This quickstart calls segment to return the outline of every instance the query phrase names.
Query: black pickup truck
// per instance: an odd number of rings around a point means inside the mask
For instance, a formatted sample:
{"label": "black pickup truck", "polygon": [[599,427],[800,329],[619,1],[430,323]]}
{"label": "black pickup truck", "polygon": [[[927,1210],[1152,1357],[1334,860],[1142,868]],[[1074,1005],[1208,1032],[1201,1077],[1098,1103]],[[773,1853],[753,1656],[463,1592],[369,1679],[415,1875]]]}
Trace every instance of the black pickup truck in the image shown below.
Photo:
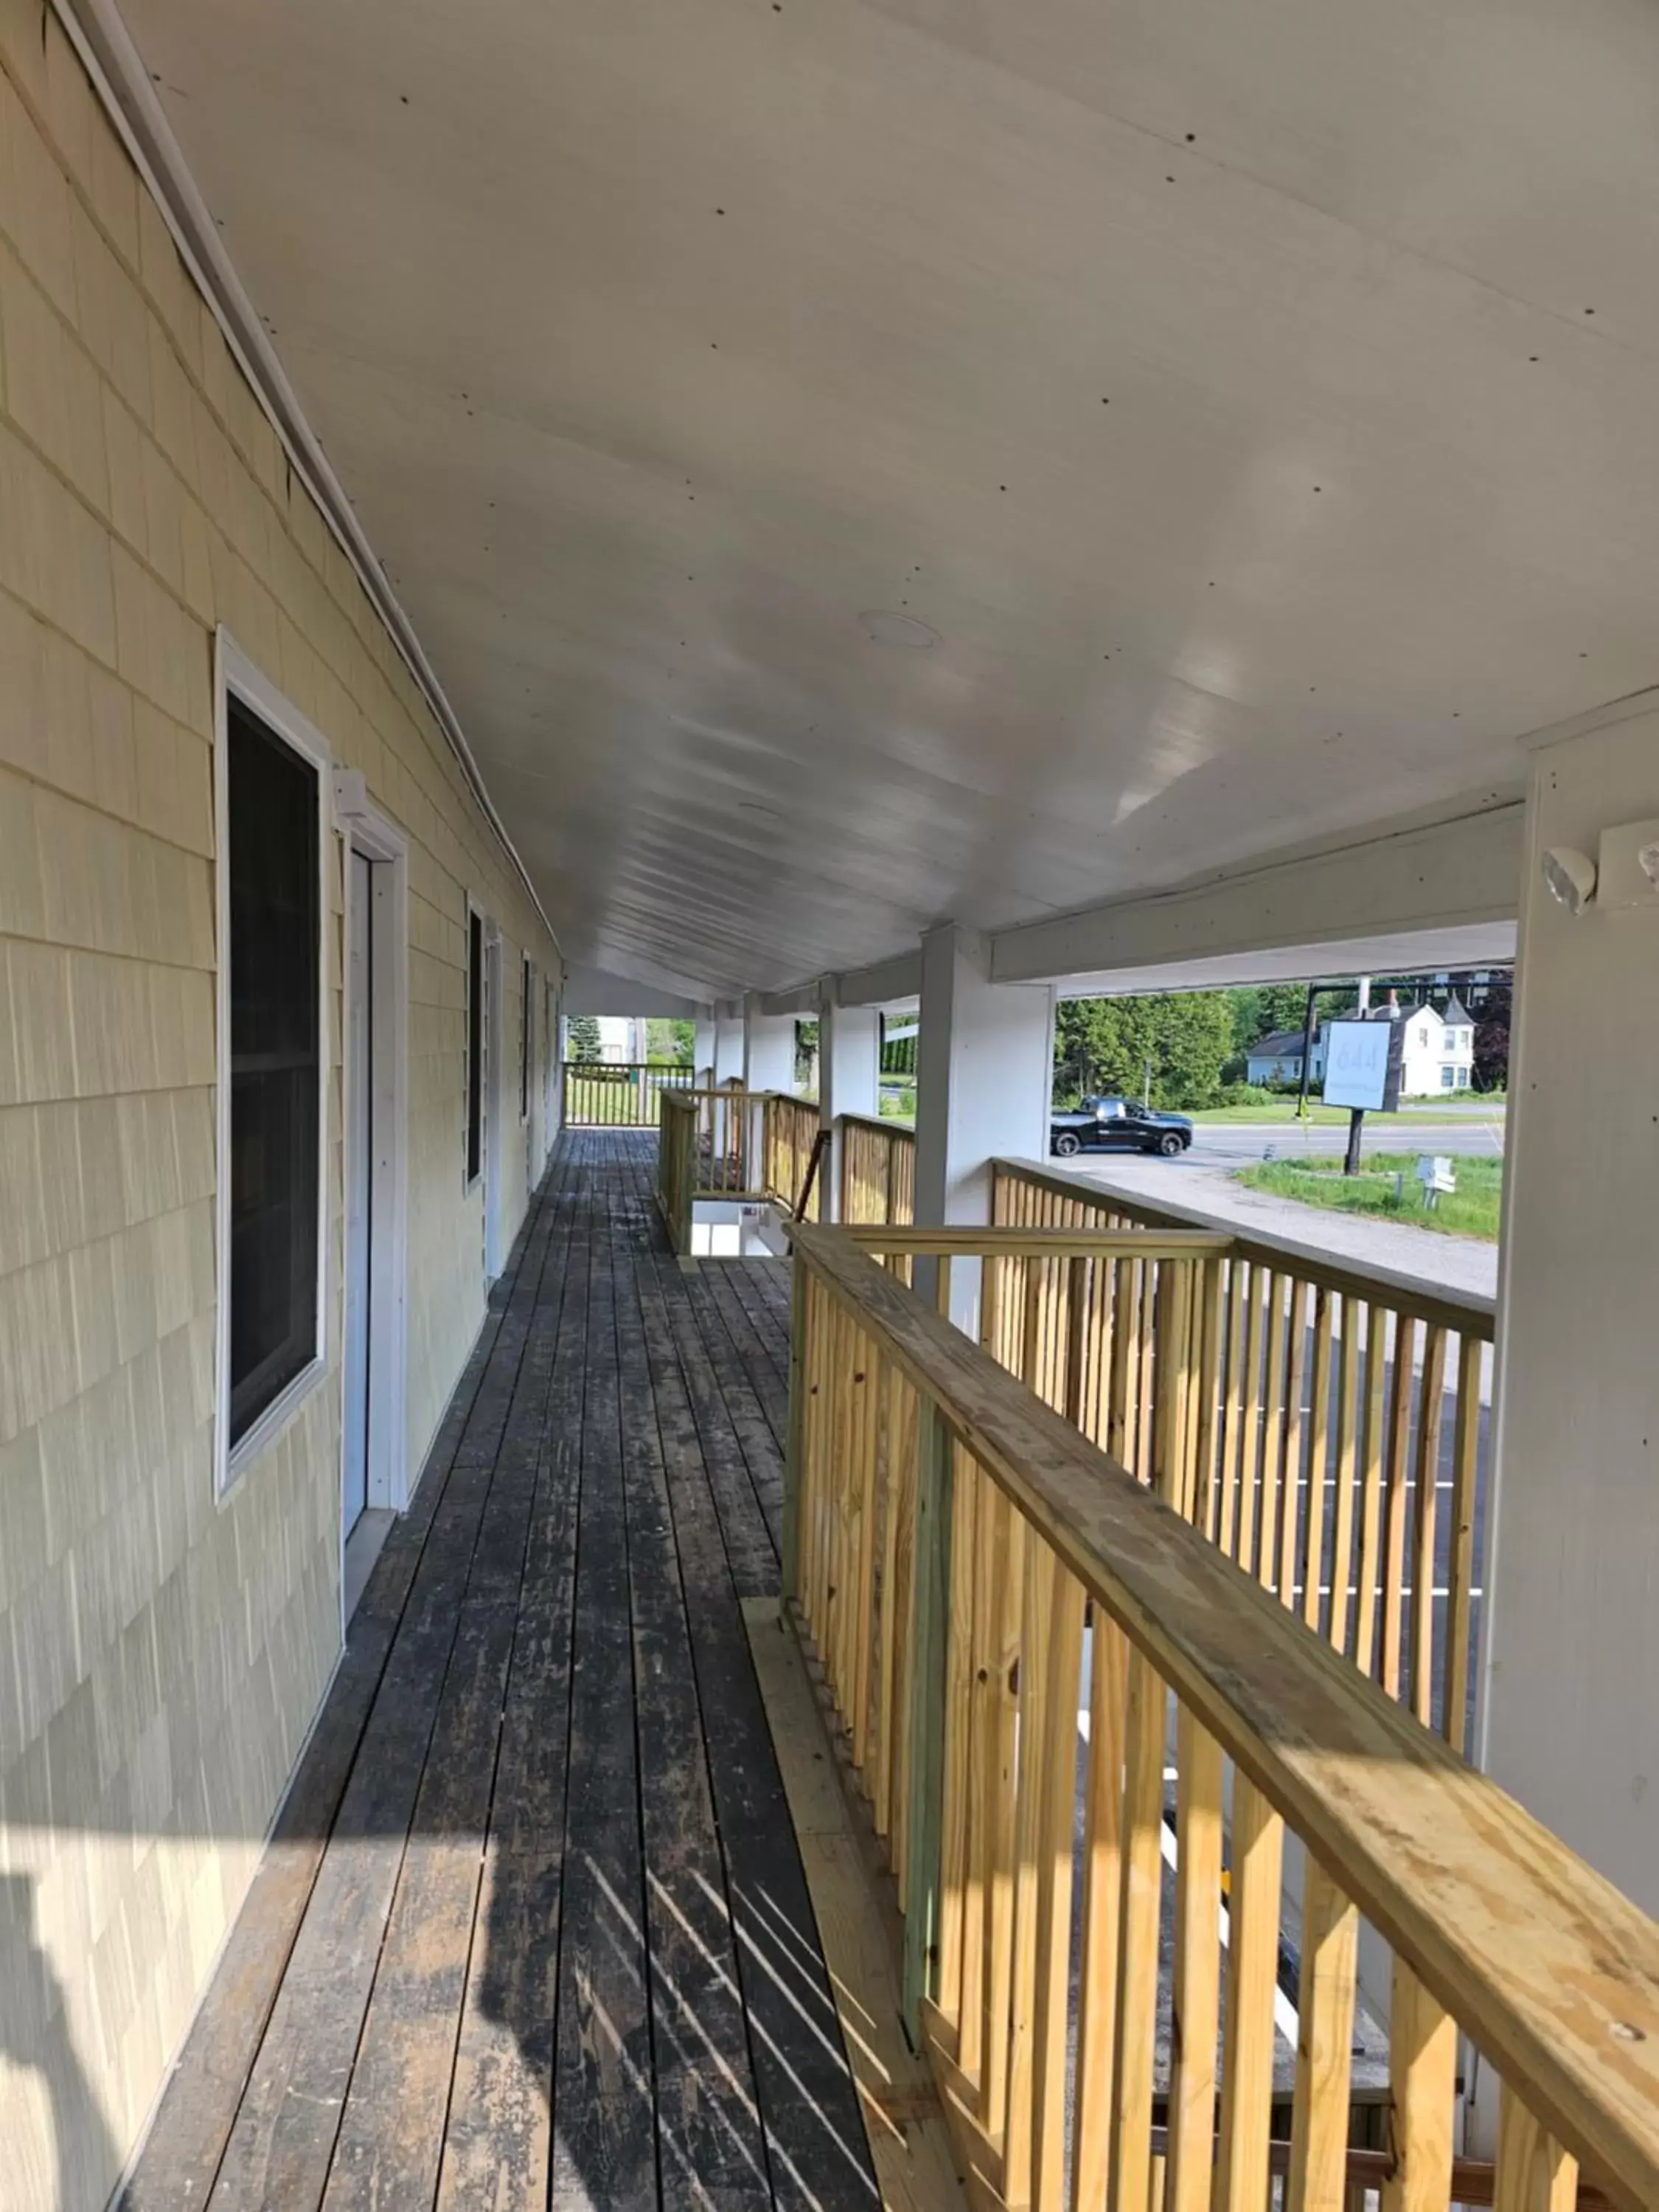
{"label": "black pickup truck", "polygon": [[1193,1142],[1193,1123],[1184,1116],[1156,1111],[1116,1097],[1086,1097],[1076,1109],[1051,1115],[1051,1149],[1054,1154],[1069,1158],[1088,1149],[1151,1152],[1171,1158],[1188,1149]]}

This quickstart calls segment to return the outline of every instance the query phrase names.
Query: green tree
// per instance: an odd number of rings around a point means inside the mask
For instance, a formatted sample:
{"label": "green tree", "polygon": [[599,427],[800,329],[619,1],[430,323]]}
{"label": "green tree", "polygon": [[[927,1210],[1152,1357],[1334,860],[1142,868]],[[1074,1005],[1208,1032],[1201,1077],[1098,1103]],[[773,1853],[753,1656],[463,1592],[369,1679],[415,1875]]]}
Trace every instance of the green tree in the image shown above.
{"label": "green tree", "polygon": [[1228,993],[1189,993],[1062,1001],[1057,1014],[1055,1053],[1055,1091],[1059,1098],[1098,1091],[1139,1098],[1146,1086],[1146,1063],[1152,1063],[1151,1099],[1154,1105],[1177,1109],[1200,1106],[1212,1101],[1220,1084],[1222,1065],[1234,1048],[1234,1012]]}
{"label": "green tree", "polygon": [[909,1035],[890,1037],[885,1035],[884,1024],[879,1056],[880,1072],[883,1075],[914,1078],[917,1070],[918,1028],[911,1027]]}
{"label": "green tree", "polygon": [[569,1017],[567,1033],[568,1058],[573,1061],[595,1063],[600,1060],[602,1049],[599,1018],[590,1015]]}
{"label": "green tree", "polygon": [[685,1019],[653,1018],[647,1022],[647,1054],[650,1061],[684,1066],[690,1065],[694,1053],[695,1023]]}
{"label": "green tree", "polygon": [[1474,1078],[1475,1087],[1485,1091],[1507,1089],[1510,1038],[1512,986],[1508,977],[1492,985],[1475,1018],[1474,1042]]}
{"label": "green tree", "polygon": [[796,1023],[794,1072],[797,1089],[804,1085],[811,1095],[816,1095],[820,1037],[818,1021],[815,1018],[800,1018]]}
{"label": "green tree", "polygon": [[[1227,993],[1233,1019],[1233,1053],[1244,1053],[1264,1036],[1275,1031],[1303,1030],[1306,1019],[1308,986],[1304,981],[1237,988]],[[1316,1006],[1322,1021],[1355,1002],[1353,991],[1334,988],[1318,992]]]}

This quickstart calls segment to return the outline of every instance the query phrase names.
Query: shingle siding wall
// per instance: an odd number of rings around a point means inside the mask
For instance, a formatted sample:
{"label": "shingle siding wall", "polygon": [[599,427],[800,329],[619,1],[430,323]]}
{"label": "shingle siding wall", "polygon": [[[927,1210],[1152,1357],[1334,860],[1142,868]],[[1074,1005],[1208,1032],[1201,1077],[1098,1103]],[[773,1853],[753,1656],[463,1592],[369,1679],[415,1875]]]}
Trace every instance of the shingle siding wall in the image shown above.
{"label": "shingle siding wall", "polygon": [[77,2212],[103,2205],[164,2079],[335,1662],[338,1644],[341,877],[338,841],[330,842],[330,1375],[222,1504],[214,1485],[215,1129],[214,629],[221,622],[410,836],[409,1449],[416,1464],[483,1313],[482,1198],[462,1188],[465,899],[470,890],[503,929],[502,1198],[508,1237],[522,1214],[528,1167],[518,1105],[519,960],[526,946],[544,973],[557,957],[349,565],[296,479],[58,25],[35,0],[0,0],[0,2198],[10,2212]]}

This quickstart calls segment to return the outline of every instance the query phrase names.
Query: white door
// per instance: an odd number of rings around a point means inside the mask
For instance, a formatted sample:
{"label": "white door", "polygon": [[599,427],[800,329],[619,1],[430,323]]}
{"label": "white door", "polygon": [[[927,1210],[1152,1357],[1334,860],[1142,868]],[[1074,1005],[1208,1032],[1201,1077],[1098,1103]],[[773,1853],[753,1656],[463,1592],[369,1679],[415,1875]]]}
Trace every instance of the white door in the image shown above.
{"label": "white door", "polygon": [[349,968],[346,998],[345,1323],[343,1391],[343,1516],[344,1531],[349,1534],[366,1507],[368,1493],[374,1190],[373,1116],[374,1056],[374,902],[372,863],[355,849],[349,854]]}

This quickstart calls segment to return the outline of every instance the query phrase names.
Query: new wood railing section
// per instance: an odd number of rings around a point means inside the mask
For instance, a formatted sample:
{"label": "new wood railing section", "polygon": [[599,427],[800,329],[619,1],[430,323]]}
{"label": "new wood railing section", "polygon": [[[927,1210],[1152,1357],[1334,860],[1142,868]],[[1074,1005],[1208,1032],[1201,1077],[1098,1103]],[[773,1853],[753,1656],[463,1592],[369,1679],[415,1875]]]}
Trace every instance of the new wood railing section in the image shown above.
{"label": "new wood railing section", "polygon": [[688,1066],[668,1063],[604,1063],[566,1061],[563,1073],[563,1109],[566,1126],[575,1127],[648,1128],[659,1126],[659,1098],[665,1090],[690,1090],[694,1085],[694,1071]]}
{"label": "new wood railing section", "polygon": [[818,1110],[815,1104],[779,1093],[752,1092],[732,1084],[713,1088],[666,1087],[659,1095],[658,1200],[677,1251],[689,1253],[695,1206],[698,1200],[773,1200],[793,1218],[804,1202],[808,1220],[818,1217],[823,1170]]}
{"label": "new wood railing section", "polygon": [[821,1218],[824,1168],[819,1110],[817,1103],[778,1093],[765,1094],[763,1108],[763,1186],[793,1216],[816,1221]]}
{"label": "new wood railing section", "polygon": [[[1502,2212],[1566,2212],[1586,2184],[1626,2207],[1659,2205],[1659,1929],[1194,1523],[1203,1405],[1178,1392],[1154,1413],[1150,1488],[869,1256],[886,1233],[798,1227],[785,1582],[896,1882],[913,2031],[927,2047],[975,2205],[1051,2212],[1338,2211],[1379,2187],[1387,2212],[1494,2201]],[[1082,1309],[1055,1294],[1074,1266],[1169,1269],[1169,1328],[1197,1350],[1188,1372],[1215,1371],[1225,1255],[1168,1233],[1006,1230],[903,1237],[903,1251],[962,1269],[971,1234],[1000,1267],[1029,1269],[1019,1304],[999,1294],[994,1326],[1014,1311],[1046,1389],[1076,1394],[1078,1369],[1053,1351]],[[1388,2152],[1349,2152],[1355,2050],[1377,2045],[1355,2008],[1359,1916],[1392,1948]],[[1461,2030],[1502,2081],[1495,2170],[1453,2159]],[[1284,1925],[1290,1859],[1301,1862],[1297,1924]],[[1275,2096],[1289,2105],[1288,2141],[1273,2142]],[[1296,1955],[1292,1989],[1280,1987],[1281,1936]]]}
{"label": "new wood railing section", "polygon": [[914,1218],[915,1132],[902,1124],[862,1116],[840,1116],[841,1159],[838,1218],[843,1224],[908,1224]]}
{"label": "new wood railing section", "polygon": [[657,1166],[656,1195],[673,1251],[684,1255],[690,1254],[696,1183],[698,1114],[694,1097],[687,1092],[666,1089],[659,1097],[659,1139]]}
{"label": "new wood railing section", "polygon": [[[1280,1243],[1228,1235],[1207,1260],[1176,1265],[1148,1257],[1010,1264],[988,1303],[993,1352],[1144,1481],[1158,1479],[1159,1445],[1179,1463],[1170,1499],[1225,1553],[1460,1751],[1468,1741],[1474,1705],[1480,1522],[1484,1504],[1492,1310],[1489,1302],[1430,1293],[1402,1279],[1343,1267]],[[996,1164],[994,1216],[1000,1226],[1167,1233],[1189,1229],[1194,1218],[1019,1163]],[[1029,1341],[1026,1313],[1035,1299],[1041,1338]]]}

